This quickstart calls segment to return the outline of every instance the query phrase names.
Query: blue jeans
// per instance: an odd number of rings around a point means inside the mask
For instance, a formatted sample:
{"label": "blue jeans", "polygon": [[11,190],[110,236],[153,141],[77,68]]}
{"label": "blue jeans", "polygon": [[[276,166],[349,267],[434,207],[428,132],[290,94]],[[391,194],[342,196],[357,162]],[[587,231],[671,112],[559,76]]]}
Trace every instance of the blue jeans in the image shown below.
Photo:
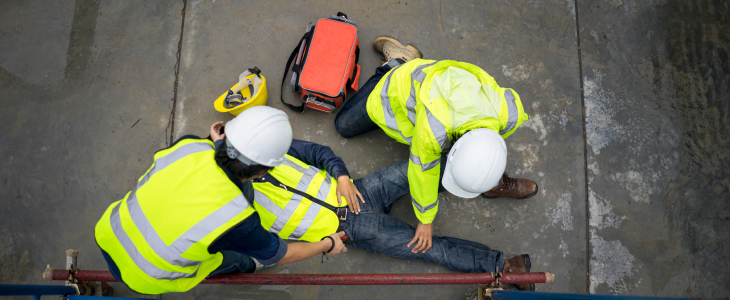
{"label": "blue jeans", "polygon": [[[445,266],[454,271],[470,273],[477,273],[494,272],[496,268],[503,272],[504,256],[502,251],[493,250],[482,244],[457,238],[433,236],[432,241],[432,248],[425,253],[412,253],[410,248],[406,246],[415,235],[416,229],[388,214],[394,202],[400,199],[409,193],[409,188],[407,175],[408,159],[396,164],[382,168],[377,172],[370,174],[353,182],[364,197],[365,203],[361,205],[360,215],[348,214],[345,232],[347,236],[354,240],[366,239],[375,237],[377,239],[352,244],[352,246],[373,252],[406,259],[419,259]],[[445,167],[445,160],[440,165]],[[440,184],[439,191],[444,190]]]}
{"label": "blue jeans", "polygon": [[345,138],[349,138],[375,130],[380,127],[372,121],[367,113],[366,106],[367,100],[370,94],[374,89],[382,77],[395,66],[400,63],[392,59],[388,64],[377,68],[375,73],[348,101],[340,110],[337,115],[335,121],[335,126],[338,133]]}
{"label": "blue jeans", "polygon": [[252,259],[248,256],[235,251],[228,250],[219,251],[223,254],[223,260],[220,266],[207,277],[220,274],[245,273],[254,273],[256,266]]}

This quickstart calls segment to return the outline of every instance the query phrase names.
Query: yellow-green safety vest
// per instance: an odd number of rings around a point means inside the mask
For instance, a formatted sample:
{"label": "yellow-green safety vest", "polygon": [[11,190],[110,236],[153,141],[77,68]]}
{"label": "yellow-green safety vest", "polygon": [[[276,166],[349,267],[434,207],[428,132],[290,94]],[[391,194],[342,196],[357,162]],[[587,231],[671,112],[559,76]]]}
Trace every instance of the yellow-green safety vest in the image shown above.
{"label": "yellow-green safety vest", "polygon": [[529,117],[524,111],[519,95],[512,89],[500,87],[492,77],[480,68],[472,64],[447,60],[441,61],[415,59],[394,68],[384,75],[367,99],[367,112],[371,119],[377,124],[391,137],[400,142],[410,146],[410,159],[408,171],[411,199],[417,217],[423,224],[430,224],[435,217],[438,209],[438,186],[440,175],[440,162],[441,154],[449,150],[453,142],[471,129],[488,128],[500,133],[504,139],[512,134]]}
{"label": "yellow-green safety vest", "polygon": [[138,293],[151,294],[187,291],[199,283],[220,266],[223,257],[221,253],[210,254],[207,249],[218,237],[256,212],[239,189],[216,163],[214,157],[214,145],[210,140],[192,139],[183,139],[173,146],[155,153],[153,166],[136,182],[136,187],[122,199],[111,204],[95,227],[95,237],[98,244],[109,255],[119,268],[123,282]]}
{"label": "yellow-green safety vest", "polygon": [[[283,239],[316,242],[326,236],[336,232],[339,222],[337,215],[332,211],[313,202],[300,195],[267,182],[254,182],[254,206],[260,217],[263,227],[267,230],[277,234]],[[343,207],[348,206],[345,197],[341,197],[342,201],[338,206],[336,197],[337,180],[325,171],[305,163],[289,155],[285,155],[285,159],[283,163],[269,171],[265,176],[272,176],[282,184],[296,189],[336,207]]]}

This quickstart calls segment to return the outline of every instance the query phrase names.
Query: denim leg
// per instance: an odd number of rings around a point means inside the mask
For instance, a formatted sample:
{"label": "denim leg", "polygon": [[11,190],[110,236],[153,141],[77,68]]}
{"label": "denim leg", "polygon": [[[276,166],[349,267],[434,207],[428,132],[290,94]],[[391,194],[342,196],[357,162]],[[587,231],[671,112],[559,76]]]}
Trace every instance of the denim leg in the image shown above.
{"label": "denim leg", "polygon": [[[407,159],[393,165],[381,168],[379,171],[372,173],[360,179],[353,181],[360,192],[368,198],[372,202],[368,205],[374,211],[388,213],[394,203],[409,193],[409,184],[407,175],[409,162]],[[442,155],[440,164],[441,170],[441,176],[439,182],[439,193],[445,190],[441,182],[445,168],[447,155]]]}
{"label": "denim leg", "polygon": [[367,113],[366,107],[367,99],[380,80],[392,67],[387,64],[384,66],[378,67],[375,74],[348,100],[338,113],[335,120],[335,125],[336,129],[341,136],[345,138],[349,138],[375,130],[380,127],[372,121]]}
{"label": "denim leg", "polygon": [[[415,235],[415,229],[406,223],[387,214],[390,210],[394,202],[409,193],[409,188],[407,176],[408,159],[396,164],[382,168],[378,171],[353,182],[364,197],[365,202],[359,215],[348,215],[346,232],[347,236],[354,240],[366,239],[376,237],[376,239],[352,244],[352,246],[373,252],[406,259],[421,259],[431,263],[438,263],[454,271],[474,273],[493,272],[497,266],[501,272],[504,264],[504,252],[493,250],[482,244],[457,238],[432,236],[432,248],[425,253],[412,253],[407,244]],[[446,162],[446,154],[441,159],[442,175]],[[440,186],[438,190],[442,191],[444,187]]]}
{"label": "denim leg", "polygon": [[248,256],[235,251],[224,250],[220,252],[223,254],[223,260],[220,266],[207,277],[220,274],[243,273],[254,273],[256,266],[252,259]]}
{"label": "denim leg", "polygon": [[348,225],[346,232],[349,237],[354,240],[366,239],[374,237],[377,239],[352,244],[352,246],[373,252],[406,259],[420,259],[428,262],[442,265],[454,271],[469,273],[480,273],[493,272],[497,267],[499,271],[503,271],[504,255],[502,251],[493,250],[482,244],[456,238],[432,236],[432,248],[425,253],[412,253],[410,248],[406,247],[408,243],[415,235],[415,229],[406,223],[394,217],[384,213],[360,213],[362,214],[349,216],[347,221]]}

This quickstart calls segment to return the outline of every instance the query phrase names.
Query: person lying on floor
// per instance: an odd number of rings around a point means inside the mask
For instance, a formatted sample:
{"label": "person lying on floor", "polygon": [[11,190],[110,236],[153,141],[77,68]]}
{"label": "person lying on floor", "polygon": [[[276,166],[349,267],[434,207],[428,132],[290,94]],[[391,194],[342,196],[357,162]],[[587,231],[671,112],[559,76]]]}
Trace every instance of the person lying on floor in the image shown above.
{"label": "person lying on floor", "polygon": [[[248,182],[254,186],[254,207],[260,217],[262,226],[283,239],[313,242],[330,239],[333,233],[344,231],[345,241],[353,242],[349,246],[404,259],[418,259],[445,266],[452,270],[466,273],[509,272],[529,272],[531,265],[529,255],[525,254],[506,259],[502,251],[494,250],[483,244],[458,238],[433,236],[430,241],[419,243],[414,238],[416,228],[388,214],[395,202],[409,193],[408,168],[407,160],[381,169],[360,179],[352,181],[344,163],[329,147],[310,142],[294,139],[282,163],[259,178]],[[226,143],[218,139],[215,143],[218,152],[225,152]],[[521,284],[519,290],[534,290],[534,284]],[[440,184],[439,191],[445,190]],[[443,161],[441,167],[447,164]]]}

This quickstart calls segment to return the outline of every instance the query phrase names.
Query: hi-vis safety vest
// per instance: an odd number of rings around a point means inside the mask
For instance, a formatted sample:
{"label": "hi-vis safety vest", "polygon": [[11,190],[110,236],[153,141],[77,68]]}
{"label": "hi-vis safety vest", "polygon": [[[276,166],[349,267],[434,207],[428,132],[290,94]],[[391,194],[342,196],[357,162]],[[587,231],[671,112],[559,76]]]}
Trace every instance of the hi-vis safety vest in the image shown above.
{"label": "hi-vis safety vest", "polygon": [[[255,197],[254,206],[260,217],[263,227],[269,231],[277,234],[283,239],[317,242],[326,236],[336,232],[339,222],[337,215],[332,211],[313,202],[300,195],[266,182],[259,182],[253,181]],[[283,184],[296,189],[336,207],[343,207],[347,206],[346,198],[342,196],[342,204],[338,205],[336,197],[337,180],[325,171],[309,165],[287,154],[283,163],[271,170],[265,176],[272,176]]]}
{"label": "hi-vis safety vest", "polygon": [[119,268],[124,283],[139,293],[152,294],[187,291],[199,283],[220,265],[223,257],[221,253],[210,254],[207,249],[218,237],[256,212],[238,188],[215,162],[213,143],[208,140],[184,139],[170,148],[159,151],[154,155],[154,164],[138,181],[135,188],[122,199],[111,204],[95,227],[96,242],[109,255]]}
{"label": "hi-vis safety vest", "polygon": [[491,76],[477,66],[462,62],[415,59],[392,69],[383,77],[370,95],[367,102],[367,111],[370,118],[384,130],[389,136],[404,144],[410,145],[410,159],[408,173],[412,203],[418,219],[425,224],[431,224],[438,210],[438,192],[441,154],[449,150],[453,142],[468,131],[479,128],[488,128],[500,133],[504,139],[512,134],[529,117],[524,111],[519,96],[514,90],[500,87]]}

